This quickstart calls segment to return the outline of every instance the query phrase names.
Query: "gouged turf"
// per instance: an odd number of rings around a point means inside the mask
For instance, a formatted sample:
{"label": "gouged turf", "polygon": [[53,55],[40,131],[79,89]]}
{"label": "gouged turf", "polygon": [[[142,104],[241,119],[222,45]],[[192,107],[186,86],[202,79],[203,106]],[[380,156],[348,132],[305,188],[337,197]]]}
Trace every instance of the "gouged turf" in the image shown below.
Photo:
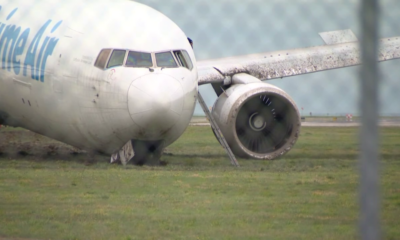
{"label": "gouged turf", "polygon": [[[68,147],[28,133],[14,136],[10,139],[2,139],[2,151],[16,147],[14,143],[24,143],[36,138],[34,148],[41,149],[42,153],[25,146],[25,154],[3,154],[0,158],[0,237],[43,239],[357,239],[358,203],[357,128],[303,128],[298,142],[291,152],[279,160],[269,161],[239,160],[241,167],[237,169],[231,166],[223,150],[217,143],[209,127],[189,127],[184,136],[167,149],[161,160],[168,162],[166,167],[125,167],[107,164],[108,156],[97,156],[95,163],[87,160],[87,155],[80,153],[69,156]],[[400,239],[400,185],[400,128],[382,128],[382,139],[381,189],[382,195],[382,226],[385,239]],[[49,144],[58,148],[49,152]],[[5,133],[0,129],[0,135]]]}

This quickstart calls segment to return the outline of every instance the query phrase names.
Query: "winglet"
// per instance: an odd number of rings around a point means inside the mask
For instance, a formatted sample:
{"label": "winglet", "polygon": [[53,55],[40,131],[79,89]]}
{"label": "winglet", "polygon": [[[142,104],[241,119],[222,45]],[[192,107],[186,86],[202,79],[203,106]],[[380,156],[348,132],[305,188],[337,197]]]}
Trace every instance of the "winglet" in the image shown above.
{"label": "winglet", "polygon": [[327,32],[323,32],[319,33],[319,34],[325,43],[327,45],[344,43],[353,42],[358,41],[358,40],[354,33],[350,29],[347,29],[343,30],[333,31]]}

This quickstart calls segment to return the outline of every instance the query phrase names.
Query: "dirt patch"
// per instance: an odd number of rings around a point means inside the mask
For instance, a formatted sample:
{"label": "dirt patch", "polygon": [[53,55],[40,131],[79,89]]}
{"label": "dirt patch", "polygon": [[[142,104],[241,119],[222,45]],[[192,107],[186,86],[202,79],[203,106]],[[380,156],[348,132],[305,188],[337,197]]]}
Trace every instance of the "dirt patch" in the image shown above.
{"label": "dirt patch", "polygon": [[22,159],[27,159],[37,161],[67,160],[70,161],[72,160],[85,162],[102,161],[106,161],[110,157],[99,154],[89,154],[85,151],[76,148],[58,141],[45,137],[27,130],[17,128],[3,127],[0,130],[0,160],[4,160],[11,159],[15,160]]}

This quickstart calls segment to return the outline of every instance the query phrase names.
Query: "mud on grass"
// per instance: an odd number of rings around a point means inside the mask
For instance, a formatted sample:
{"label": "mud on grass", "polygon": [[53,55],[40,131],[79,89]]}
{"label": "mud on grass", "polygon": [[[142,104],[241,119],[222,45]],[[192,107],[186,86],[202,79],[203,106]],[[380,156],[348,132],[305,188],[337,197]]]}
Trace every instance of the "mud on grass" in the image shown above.
{"label": "mud on grass", "polygon": [[[161,159],[169,162],[168,166],[156,167],[145,166],[141,167],[112,165],[108,164],[108,156],[96,156],[100,159],[93,164],[85,164],[88,155],[84,152],[74,155],[70,146],[18,129],[0,129],[1,146],[7,150],[8,157],[0,157],[0,237],[39,239],[357,239],[358,201],[357,128],[303,128],[298,143],[288,154],[276,161],[260,161],[239,159],[240,169],[230,166],[228,158],[208,127],[189,127],[181,138],[166,149]],[[384,239],[400,239],[400,189],[398,183],[400,179],[400,128],[384,128],[382,132],[381,194],[382,198],[381,219]],[[25,155],[18,154],[22,149],[29,154]]]}
{"label": "mud on grass", "polygon": [[98,154],[89,155],[86,151],[75,148],[71,146],[24,129],[7,127],[9,128],[2,127],[0,130],[0,161],[15,160],[44,161],[61,160],[79,162],[86,164],[105,161],[109,161],[109,156]]}
{"label": "mud on grass", "polygon": [[[322,127],[302,127],[298,141],[291,151],[279,159],[272,161],[266,161],[238,159],[242,170],[284,172],[288,171],[323,170],[327,171],[351,167],[356,171],[358,154],[358,128]],[[100,164],[102,169],[108,165],[110,156],[97,153],[88,154],[87,152],[21,128],[2,128],[0,130],[0,161],[15,161],[46,162],[63,161],[86,165]],[[181,169],[194,171],[211,169],[217,171],[231,170],[230,162],[224,150],[216,140],[209,126],[189,126],[181,138],[165,149],[161,158],[163,167],[169,170]],[[396,161],[400,159],[400,128],[392,127],[381,128],[381,156],[383,161]],[[132,165],[126,168],[134,168]]]}

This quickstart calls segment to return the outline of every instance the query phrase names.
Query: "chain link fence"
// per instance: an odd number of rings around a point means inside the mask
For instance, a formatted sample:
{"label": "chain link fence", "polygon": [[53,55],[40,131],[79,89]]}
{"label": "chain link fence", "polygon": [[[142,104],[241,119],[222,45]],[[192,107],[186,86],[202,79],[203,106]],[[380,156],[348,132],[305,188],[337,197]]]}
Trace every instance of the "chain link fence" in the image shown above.
{"label": "chain link fence", "polygon": [[[364,62],[369,62],[364,66],[346,68],[268,81],[289,93],[295,100],[303,116],[344,116],[348,114],[361,117],[361,123],[360,144],[361,148],[360,161],[360,236],[364,239],[380,239],[379,218],[378,132],[377,130],[378,116],[400,117],[400,109],[398,105],[400,98],[399,92],[400,60],[379,63],[377,68],[375,61],[368,61],[374,58],[376,43],[367,39],[387,37],[400,36],[399,20],[400,2],[396,0],[380,0],[370,0],[252,0],[248,1],[230,0],[209,1],[197,0],[188,1],[172,0],[165,4],[155,0],[141,0],[141,2],[161,11],[174,21],[194,40],[195,52],[198,60],[217,58],[288,49],[309,47],[324,44],[317,33],[345,29],[351,29],[364,45],[363,49],[371,50],[364,55]],[[203,85],[200,89],[209,107],[217,99],[211,87]],[[198,106],[194,114],[202,115],[202,109]]]}
{"label": "chain link fence", "polygon": [[[280,0],[266,1],[262,0],[240,1],[204,1],[196,0],[188,2],[176,0],[170,1],[166,4],[153,0],[142,0],[138,2],[149,5],[165,14],[180,26],[187,35],[194,40],[195,51],[197,60],[201,60],[234,56],[256,53],[314,46],[325,44],[317,33],[345,29],[351,29],[360,40],[361,34],[360,21],[359,16],[361,0]],[[355,115],[359,115],[360,83],[358,79],[359,67],[352,67],[281,79],[273,80],[268,82],[282,88],[294,98],[302,115],[337,116],[344,116],[349,113]],[[399,60],[379,63],[381,77],[379,110],[381,116],[400,116],[400,109],[394,102],[398,101],[398,75],[400,71],[398,67]],[[379,36],[384,37],[400,36],[400,29],[398,25],[398,16],[400,12],[400,3],[395,0],[380,1],[381,8]],[[202,92],[208,105],[211,107],[216,98],[211,88],[204,86]],[[202,115],[202,110],[198,105],[195,114]]]}
{"label": "chain link fence", "polygon": [[[400,0],[381,0],[377,6],[378,0],[252,0],[245,1],[237,0],[170,0],[166,2],[159,0],[136,0],[163,13],[175,22],[194,42],[194,50],[198,61],[202,60],[281,50],[310,47],[325,44],[317,33],[345,29],[351,29],[360,40],[365,40],[361,36],[375,36],[374,26],[362,24],[362,19],[373,24],[377,20],[376,34],[378,38],[400,36]],[[303,117],[314,116],[344,117],[348,114],[361,117],[363,125],[360,140],[361,151],[360,158],[361,211],[360,218],[360,236],[366,239],[376,239],[380,237],[379,220],[379,174],[378,133],[377,128],[378,116],[400,118],[400,86],[399,82],[400,70],[400,60],[378,63],[378,68],[373,67],[377,64],[371,61],[367,67],[360,66],[326,71],[274,80],[268,82],[281,88],[293,97]],[[199,87],[208,106],[212,106],[217,97],[210,85]],[[371,54],[374,54],[375,42],[370,42],[365,49],[372,49]],[[203,115],[202,107],[196,106],[195,115]],[[373,55],[365,55],[365,60],[374,59]],[[376,99],[374,93],[378,93]]]}

